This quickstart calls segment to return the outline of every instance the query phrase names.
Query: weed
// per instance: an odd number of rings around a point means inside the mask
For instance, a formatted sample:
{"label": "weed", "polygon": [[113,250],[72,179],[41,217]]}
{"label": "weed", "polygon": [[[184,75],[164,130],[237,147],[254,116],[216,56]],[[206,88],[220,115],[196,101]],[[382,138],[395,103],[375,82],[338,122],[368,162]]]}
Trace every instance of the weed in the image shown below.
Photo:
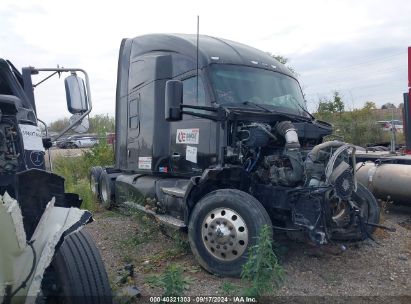
{"label": "weed", "polygon": [[[171,247],[169,247],[156,254],[150,256],[150,261],[155,264],[161,264],[162,262],[166,262],[179,257],[188,253],[190,249],[188,242],[182,235],[182,233],[178,231],[176,231],[172,234],[171,239],[172,237]],[[153,235],[155,235],[156,236],[157,235],[153,233]]]}
{"label": "weed", "polygon": [[261,230],[256,244],[249,249],[248,255],[248,260],[244,266],[241,274],[242,280],[248,283],[249,287],[244,290],[244,296],[253,297],[257,298],[261,296],[265,293],[274,291],[274,283],[277,287],[282,282],[284,273],[283,269],[279,263],[276,255],[273,250],[273,243],[271,229],[268,225],[264,225]]}
{"label": "weed", "polygon": [[222,294],[225,295],[231,296],[237,294],[241,287],[237,285],[235,285],[229,282],[223,282],[223,284],[219,288]]}
{"label": "weed", "polygon": [[104,210],[106,211],[99,216],[102,218],[121,218],[122,216],[123,215],[119,212],[117,212],[109,210]]}
{"label": "weed", "polygon": [[107,144],[103,138],[99,144],[88,151],[84,152],[82,156],[78,157],[58,157],[53,161],[54,171],[57,174],[65,178],[65,185],[66,191],[79,194],[83,201],[82,208],[88,209],[92,211],[96,211],[96,205],[91,192],[88,179],[91,167],[96,166],[107,166],[113,164],[114,156],[113,148]]}
{"label": "weed", "polygon": [[121,241],[126,247],[134,247],[145,243],[156,238],[157,236],[157,231],[154,225],[141,224],[141,228],[137,229],[135,234]]}
{"label": "weed", "polygon": [[159,287],[164,289],[163,297],[167,297],[174,296],[179,296],[183,295],[184,291],[188,289],[190,284],[192,284],[192,280],[188,277],[183,277],[183,268],[176,264],[171,264],[166,268],[165,272],[161,275],[153,275],[146,277],[145,282],[149,285],[153,287]]}
{"label": "weed", "polygon": [[167,297],[168,296],[180,296],[183,294],[184,288],[184,282],[182,274],[183,271],[180,266],[179,266],[175,264],[170,264],[172,265],[168,266],[163,276],[162,281],[164,285],[164,289],[165,289],[163,296]]}
{"label": "weed", "polygon": [[171,260],[179,256],[181,256],[181,252],[175,248],[173,247],[171,248],[169,248],[165,249],[158,253],[150,256],[149,260],[154,264],[161,264],[164,262],[170,261]]}
{"label": "weed", "polygon": [[131,263],[133,262],[133,258],[128,254],[126,252],[122,258],[123,262],[127,264]]}
{"label": "weed", "polygon": [[378,201],[380,205],[380,221],[383,222],[384,220],[385,214],[389,213],[389,209],[390,207],[393,203],[390,196],[387,196],[386,200],[378,200]]}
{"label": "weed", "polygon": [[160,275],[150,275],[145,278],[145,283],[149,285],[150,287],[154,287],[163,288],[162,276]]}
{"label": "weed", "polygon": [[190,246],[186,235],[185,235],[180,231],[176,230],[172,235],[173,245],[174,248],[176,253],[179,254],[186,254],[190,252]]}
{"label": "weed", "polygon": [[190,273],[197,273],[201,271],[201,267],[198,265],[192,265],[194,266],[190,266],[184,267],[184,270]]}
{"label": "weed", "polygon": [[150,218],[144,213],[140,211],[133,209],[128,209],[129,215],[138,223],[138,227],[134,234],[125,239],[120,241],[125,247],[134,247],[145,243],[156,238],[158,235],[158,225]]}

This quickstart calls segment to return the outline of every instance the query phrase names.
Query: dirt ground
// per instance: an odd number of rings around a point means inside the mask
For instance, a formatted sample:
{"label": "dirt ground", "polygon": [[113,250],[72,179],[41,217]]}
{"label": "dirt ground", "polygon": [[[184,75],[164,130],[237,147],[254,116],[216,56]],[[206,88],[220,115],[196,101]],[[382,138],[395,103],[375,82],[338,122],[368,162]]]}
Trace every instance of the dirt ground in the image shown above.
{"label": "dirt ground", "polygon": [[[376,242],[369,240],[357,243],[344,243],[346,250],[342,251],[340,245],[331,245],[318,248],[304,243],[298,243],[278,234],[275,238],[281,262],[285,270],[285,281],[276,292],[277,296],[328,296],[338,298],[344,296],[363,296],[367,297],[380,296],[388,297],[387,303],[407,303],[408,298],[394,301],[395,297],[411,296],[411,207],[390,208],[389,213],[383,214],[382,224],[396,228],[396,233],[378,229],[374,235]],[[232,286],[241,286],[241,280],[237,279],[220,278],[208,273],[199,267],[190,251],[185,248],[184,235],[172,238],[164,235],[146,216],[131,214],[122,210],[100,211],[95,214],[95,221],[87,227],[94,238],[100,250],[109,275],[113,290],[117,291],[127,284],[137,286],[143,296],[160,296],[163,290],[151,282],[154,275],[161,274],[170,263],[177,263],[183,267],[187,283],[186,295],[196,296],[201,295],[207,296],[232,295],[239,292]],[[124,266],[131,263],[135,266],[135,276],[124,284],[119,282],[119,275]]]}

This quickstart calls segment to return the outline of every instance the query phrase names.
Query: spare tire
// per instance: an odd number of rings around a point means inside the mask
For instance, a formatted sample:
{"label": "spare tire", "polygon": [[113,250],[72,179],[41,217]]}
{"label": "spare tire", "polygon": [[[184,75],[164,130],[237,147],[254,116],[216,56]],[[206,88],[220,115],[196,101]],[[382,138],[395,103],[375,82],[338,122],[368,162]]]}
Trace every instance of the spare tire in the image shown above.
{"label": "spare tire", "polygon": [[54,257],[44,276],[42,287],[42,297],[45,303],[62,303],[75,304],[98,303],[108,304],[112,302],[112,294],[105,268],[98,250],[93,240],[85,230],[80,230],[65,237],[64,241],[55,253]]}

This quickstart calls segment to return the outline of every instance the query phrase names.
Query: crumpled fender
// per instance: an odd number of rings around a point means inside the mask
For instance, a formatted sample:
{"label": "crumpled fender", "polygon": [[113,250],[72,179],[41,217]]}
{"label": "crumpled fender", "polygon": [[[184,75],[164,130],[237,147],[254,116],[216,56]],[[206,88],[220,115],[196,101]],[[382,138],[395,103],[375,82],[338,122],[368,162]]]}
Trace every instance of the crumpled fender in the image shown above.
{"label": "crumpled fender", "polygon": [[80,230],[83,226],[92,220],[92,216],[89,211],[76,208],[54,207],[55,199],[53,198],[48,204],[30,240],[26,240],[26,235],[23,223],[23,217],[18,202],[9,196],[6,191],[5,196],[0,196],[0,242],[1,246],[0,255],[0,298],[3,298],[5,303],[33,303],[40,290],[43,277],[45,270],[50,264],[52,260],[56,249],[66,236],[73,232]]}

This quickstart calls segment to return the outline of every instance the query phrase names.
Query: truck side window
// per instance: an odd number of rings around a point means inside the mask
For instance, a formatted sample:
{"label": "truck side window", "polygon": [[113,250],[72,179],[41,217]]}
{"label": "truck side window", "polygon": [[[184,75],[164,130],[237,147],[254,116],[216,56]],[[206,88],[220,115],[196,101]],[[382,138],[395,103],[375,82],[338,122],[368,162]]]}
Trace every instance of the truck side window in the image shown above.
{"label": "truck side window", "polygon": [[138,94],[137,98],[132,99],[129,103],[129,127],[130,129],[134,129],[138,128],[139,113],[138,108],[140,98],[140,94]]}
{"label": "truck side window", "polygon": [[205,93],[203,83],[201,79],[202,78],[199,78],[198,85],[198,104],[197,101],[197,76],[196,76],[189,78],[182,81],[183,83],[183,103],[186,104],[195,105],[199,105],[204,106],[205,104]]}
{"label": "truck side window", "polygon": [[130,67],[129,78],[129,92],[133,91],[134,89],[143,84],[146,80],[145,65],[145,61],[141,60],[137,60],[139,61],[132,62]]}
{"label": "truck side window", "polygon": [[13,95],[12,91],[7,81],[4,76],[0,73],[0,94],[5,95]]}

